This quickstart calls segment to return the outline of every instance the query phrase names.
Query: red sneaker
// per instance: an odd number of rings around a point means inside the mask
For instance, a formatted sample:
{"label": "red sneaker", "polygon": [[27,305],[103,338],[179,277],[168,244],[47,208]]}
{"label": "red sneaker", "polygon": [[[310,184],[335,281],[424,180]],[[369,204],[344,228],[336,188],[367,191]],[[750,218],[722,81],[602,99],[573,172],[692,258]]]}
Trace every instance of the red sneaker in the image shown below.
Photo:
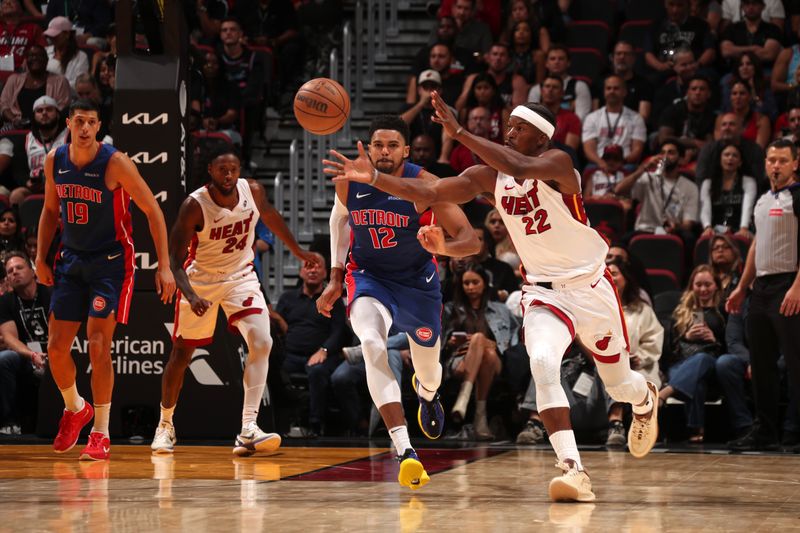
{"label": "red sneaker", "polygon": [[91,421],[94,415],[94,410],[89,402],[86,402],[82,410],[76,413],[65,409],[59,424],[59,430],[53,444],[54,451],[57,453],[63,453],[69,451],[76,443],[83,427]]}
{"label": "red sneaker", "polygon": [[92,431],[89,436],[88,443],[81,453],[80,460],[89,460],[100,461],[109,459],[110,455],[110,439],[102,433]]}

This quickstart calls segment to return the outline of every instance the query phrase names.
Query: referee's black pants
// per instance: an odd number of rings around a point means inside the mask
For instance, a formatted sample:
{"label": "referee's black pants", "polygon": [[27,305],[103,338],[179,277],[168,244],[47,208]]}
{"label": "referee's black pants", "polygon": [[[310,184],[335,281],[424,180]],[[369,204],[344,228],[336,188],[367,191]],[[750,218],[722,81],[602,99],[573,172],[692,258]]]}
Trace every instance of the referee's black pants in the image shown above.
{"label": "referee's black pants", "polygon": [[800,392],[800,315],[787,317],[779,313],[781,304],[787,291],[795,279],[796,273],[786,273],[758,277],[755,281],[751,297],[749,314],[747,318],[747,331],[751,355],[752,381],[761,436],[772,441],[778,440],[781,424],[779,420],[780,379],[777,361],[782,353],[786,362],[789,379],[789,387]]}

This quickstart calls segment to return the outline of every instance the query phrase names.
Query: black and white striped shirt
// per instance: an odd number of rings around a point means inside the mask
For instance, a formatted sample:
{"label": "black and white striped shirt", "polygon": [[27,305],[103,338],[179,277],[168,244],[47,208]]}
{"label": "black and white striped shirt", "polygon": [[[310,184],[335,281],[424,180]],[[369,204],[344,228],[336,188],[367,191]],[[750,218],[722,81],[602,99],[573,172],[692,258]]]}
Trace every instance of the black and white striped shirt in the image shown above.
{"label": "black and white striped shirt", "polygon": [[800,234],[798,230],[798,217],[800,217],[800,183],[794,183],[789,186],[774,192],[769,191],[762,195],[756,204],[754,212],[754,219],[757,237],[755,255],[756,277],[798,271],[798,254]]}

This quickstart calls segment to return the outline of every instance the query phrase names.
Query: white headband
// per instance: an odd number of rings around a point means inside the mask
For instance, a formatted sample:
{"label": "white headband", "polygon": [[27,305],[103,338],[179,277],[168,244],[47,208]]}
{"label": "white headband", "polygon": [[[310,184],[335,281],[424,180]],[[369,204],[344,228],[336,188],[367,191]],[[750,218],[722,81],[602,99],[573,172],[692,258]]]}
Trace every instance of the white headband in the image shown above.
{"label": "white headband", "polygon": [[523,105],[517,105],[511,113],[511,116],[515,116],[524,120],[530,123],[536,127],[548,137],[548,139],[551,139],[555,131],[555,127],[543,117],[536,112]]}

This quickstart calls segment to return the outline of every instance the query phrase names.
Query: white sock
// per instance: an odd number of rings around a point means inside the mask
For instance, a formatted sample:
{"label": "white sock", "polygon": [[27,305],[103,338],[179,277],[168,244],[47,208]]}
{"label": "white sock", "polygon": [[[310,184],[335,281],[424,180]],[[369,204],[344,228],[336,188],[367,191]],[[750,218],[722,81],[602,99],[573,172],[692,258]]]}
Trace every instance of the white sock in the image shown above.
{"label": "white sock", "polygon": [[173,425],[173,416],[176,405],[170,408],[165,408],[162,403],[160,406],[161,413],[160,418],[160,424],[166,424]]}
{"label": "white sock", "polygon": [[397,426],[389,430],[389,434],[393,442],[397,452],[397,455],[402,456],[406,449],[412,448],[408,434],[407,427],[405,426]]}
{"label": "white sock", "polygon": [[632,405],[632,410],[634,414],[641,415],[645,415],[651,412],[653,405],[653,400],[652,395],[649,388],[648,389],[647,396],[645,402],[639,405]]}
{"label": "white sock", "polygon": [[259,412],[260,405],[265,387],[264,383],[253,387],[245,388],[242,416],[242,427],[244,431],[251,423],[255,423]]}
{"label": "white sock", "polygon": [[85,400],[79,395],[75,382],[71,386],[65,389],[60,389],[65,405],[66,409],[75,413],[81,411],[85,404]]}
{"label": "white sock", "polygon": [[480,401],[476,400],[476,407],[474,421],[475,419],[475,425],[481,424],[484,425],[488,425],[487,416],[487,400]]}
{"label": "white sock", "polygon": [[579,470],[583,469],[576,443],[573,430],[561,430],[549,435],[549,439],[552,446],[557,455],[559,461],[563,461],[566,459],[571,459],[575,462]]}
{"label": "white sock", "polygon": [[110,410],[111,402],[106,404],[94,404],[95,413],[94,418],[94,422],[91,432],[99,432],[103,434],[107,437],[109,436],[109,428]]}

